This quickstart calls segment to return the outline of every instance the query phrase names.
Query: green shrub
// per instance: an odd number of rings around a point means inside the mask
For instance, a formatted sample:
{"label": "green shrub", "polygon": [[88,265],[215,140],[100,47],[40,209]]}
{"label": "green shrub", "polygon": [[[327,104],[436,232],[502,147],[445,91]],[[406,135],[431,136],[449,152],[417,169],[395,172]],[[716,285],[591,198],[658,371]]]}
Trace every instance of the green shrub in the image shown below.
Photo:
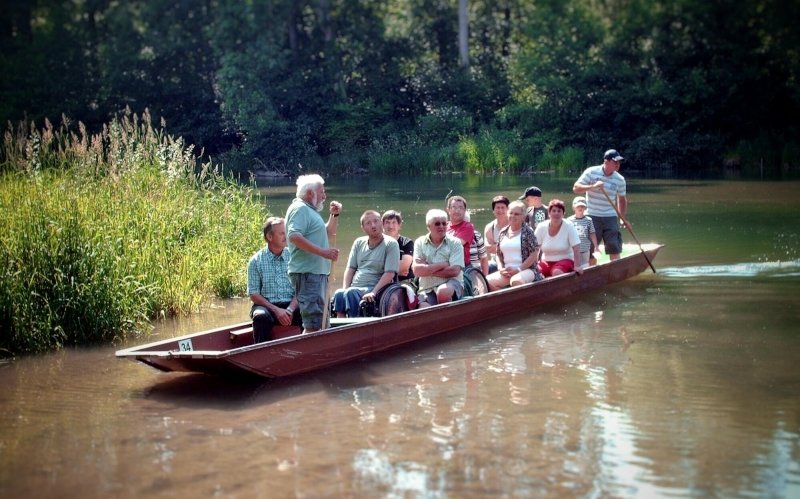
{"label": "green shrub", "polygon": [[686,164],[704,165],[708,168],[717,167],[721,156],[721,138],[712,134],[694,134],[687,136],[678,131],[655,128],[643,133],[629,144],[617,146],[625,157],[628,168],[640,169],[653,173],[661,173],[673,170],[681,170],[686,171]]}
{"label": "green shrub", "polygon": [[428,143],[435,144],[451,144],[457,142],[461,136],[469,134],[473,126],[473,120],[469,113],[462,109],[456,106],[446,106],[434,109],[429,113],[419,118],[417,128],[421,137],[426,137]]}
{"label": "green shrub", "polygon": [[430,153],[436,149],[424,143],[416,133],[391,133],[380,139],[374,139],[367,152],[366,159],[370,173],[381,175],[391,175],[415,173],[422,174],[428,174],[434,172],[431,166]]}
{"label": "green shrub", "polygon": [[584,164],[584,153],[582,149],[575,147],[567,147],[556,152],[549,150],[545,150],[541,157],[539,164],[539,170],[550,171],[563,176],[581,169]]}
{"label": "green shrub", "polygon": [[726,164],[730,167],[734,167],[747,177],[751,178],[756,177],[781,178],[787,172],[800,166],[800,143],[793,140],[787,140],[783,137],[761,133],[755,139],[739,141],[735,148],[727,154]]}
{"label": "green shrub", "polygon": [[3,172],[0,176],[0,261],[3,265],[0,289],[0,349],[16,353],[41,351],[68,345],[104,343],[149,330],[147,319],[197,311],[211,296],[226,297],[244,294],[246,283],[245,267],[248,256],[262,244],[260,227],[265,213],[251,185],[242,187],[207,163],[197,167],[191,148],[151,127],[145,115],[142,120],[126,115],[113,121],[94,137],[46,126],[38,135],[21,131],[35,129],[27,123],[7,131],[2,156]]}
{"label": "green shrub", "polygon": [[459,155],[467,172],[481,174],[492,174],[496,173],[519,174],[525,163],[529,159],[522,146],[522,142],[518,133],[512,130],[504,130],[493,128],[486,128],[474,137],[463,137],[459,142]]}

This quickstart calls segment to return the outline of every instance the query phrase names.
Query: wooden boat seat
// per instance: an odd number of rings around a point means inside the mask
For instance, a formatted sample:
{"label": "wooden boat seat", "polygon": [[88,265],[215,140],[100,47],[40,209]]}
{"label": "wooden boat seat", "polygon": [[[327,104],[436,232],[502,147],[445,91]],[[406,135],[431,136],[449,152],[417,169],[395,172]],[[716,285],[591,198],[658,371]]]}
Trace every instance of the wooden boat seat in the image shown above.
{"label": "wooden boat seat", "polygon": [[[301,329],[297,326],[284,326],[280,324],[273,326],[272,333],[273,339],[278,339],[295,335],[299,333]],[[253,334],[252,326],[248,326],[243,328],[232,330],[229,333],[231,341],[235,341],[240,338],[245,337],[252,341],[252,332]]]}
{"label": "wooden boat seat", "polygon": [[360,323],[369,322],[379,319],[379,317],[347,317],[343,318],[330,318],[330,323],[331,327],[347,325],[356,323]]}
{"label": "wooden boat seat", "polygon": [[230,337],[231,341],[235,340],[239,337],[243,335],[248,335],[248,334],[252,336],[252,326],[248,326],[248,327],[230,331]]}

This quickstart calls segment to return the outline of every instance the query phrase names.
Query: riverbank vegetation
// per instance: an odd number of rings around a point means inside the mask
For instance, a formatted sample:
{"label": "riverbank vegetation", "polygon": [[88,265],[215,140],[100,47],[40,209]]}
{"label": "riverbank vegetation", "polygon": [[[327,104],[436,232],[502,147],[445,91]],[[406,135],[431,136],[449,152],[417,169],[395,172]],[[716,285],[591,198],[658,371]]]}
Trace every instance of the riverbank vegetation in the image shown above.
{"label": "riverbank vegetation", "polygon": [[68,345],[104,343],[149,331],[148,319],[197,311],[210,298],[244,294],[246,258],[262,244],[261,225],[266,214],[253,188],[224,177],[210,162],[198,164],[193,148],[153,127],[148,113],[139,116],[127,113],[109,122],[99,133],[89,134],[81,123],[72,128],[66,118],[58,128],[48,122],[40,129],[30,122],[8,127],[3,139],[0,169],[0,351],[13,354],[48,350]]}
{"label": "riverbank vegetation", "polygon": [[40,123],[47,117],[54,121],[63,112],[97,132],[112,114],[128,105],[138,113],[148,106],[156,119],[165,118],[171,133],[203,148],[234,170],[294,174],[301,169],[335,173],[434,173],[444,171],[515,174],[542,170],[575,169],[598,163],[604,150],[613,146],[625,154],[628,169],[658,175],[683,174],[701,167],[777,177],[800,165],[800,31],[793,25],[800,14],[800,3],[780,0],[721,1],[689,0],[280,0],[244,2],[190,1],[70,2],[39,0],[32,2],[11,2],[0,14],[1,123],[28,118]]}

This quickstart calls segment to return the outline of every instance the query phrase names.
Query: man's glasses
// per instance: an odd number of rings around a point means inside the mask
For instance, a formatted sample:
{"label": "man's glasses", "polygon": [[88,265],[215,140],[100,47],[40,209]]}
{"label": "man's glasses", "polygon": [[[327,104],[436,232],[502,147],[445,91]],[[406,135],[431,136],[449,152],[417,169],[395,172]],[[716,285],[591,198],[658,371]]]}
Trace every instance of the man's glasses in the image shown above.
{"label": "man's glasses", "polygon": [[447,224],[447,222],[445,221],[434,221],[433,224],[435,226],[446,226]]}

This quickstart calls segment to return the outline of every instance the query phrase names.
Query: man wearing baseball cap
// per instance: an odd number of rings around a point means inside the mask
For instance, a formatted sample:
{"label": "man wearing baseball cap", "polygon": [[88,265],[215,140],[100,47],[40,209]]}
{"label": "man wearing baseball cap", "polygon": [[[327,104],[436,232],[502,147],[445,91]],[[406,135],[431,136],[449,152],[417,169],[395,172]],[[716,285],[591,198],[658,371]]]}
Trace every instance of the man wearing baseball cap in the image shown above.
{"label": "man wearing baseball cap", "polygon": [[[622,239],[620,229],[620,223],[614,205],[625,220],[627,216],[626,181],[618,171],[624,159],[616,149],[610,149],[605,152],[603,164],[586,168],[572,188],[575,194],[585,194],[587,203],[587,213],[593,221],[597,240],[605,244],[605,251],[609,256],[611,260],[619,259],[622,248]],[[608,198],[612,201],[613,205],[609,203]],[[604,196],[603,190],[609,197]]]}

